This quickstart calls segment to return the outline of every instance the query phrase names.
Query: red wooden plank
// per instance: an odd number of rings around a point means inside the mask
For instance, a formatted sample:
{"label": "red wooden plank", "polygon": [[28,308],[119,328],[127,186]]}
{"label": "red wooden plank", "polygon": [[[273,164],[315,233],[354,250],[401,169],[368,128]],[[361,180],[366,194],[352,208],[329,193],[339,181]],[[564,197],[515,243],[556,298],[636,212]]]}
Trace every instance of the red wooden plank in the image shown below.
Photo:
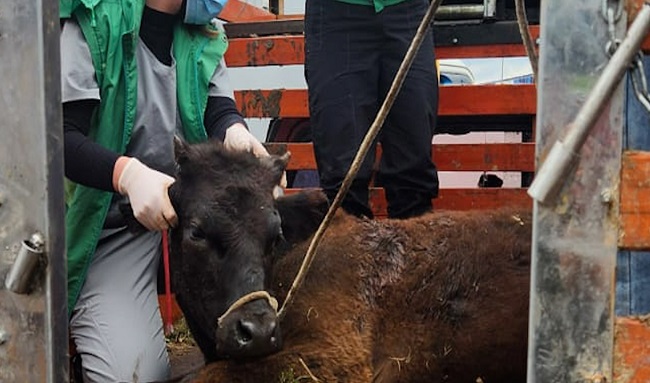
{"label": "red wooden plank", "polygon": [[251,38],[235,38],[229,40],[229,46],[225,56],[226,63],[230,67],[240,67],[274,65],[292,65],[303,64],[304,60],[304,41],[303,36],[289,35],[291,36],[266,36]]}
{"label": "red wooden plank", "polygon": [[251,5],[241,0],[229,0],[224,7],[219,16],[220,19],[230,22],[259,21],[270,20],[274,20],[278,17],[274,14],[261,8]]}
{"label": "red wooden plank", "polygon": [[[520,171],[535,172],[534,154],[535,148],[535,143],[509,143],[507,144],[438,144],[432,145],[432,157],[440,171]],[[264,143],[268,150],[273,153],[283,153],[287,151],[291,152],[291,157],[287,170],[316,169],[316,165],[312,143]],[[379,144],[378,155],[381,155],[381,146]]]}
{"label": "red wooden plank", "polygon": [[614,381],[618,383],[646,383],[650,381],[650,316],[634,318],[616,318],[615,344],[614,361]]}
{"label": "red wooden plank", "polygon": [[650,152],[627,151],[623,153],[620,186],[620,205],[619,210],[620,214],[619,247],[638,250],[650,249]]}
{"label": "red wooden plank", "polygon": [[[304,63],[304,37],[300,35],[288,35],[284,36],[267,36],[244,38],[231,38],[228,50],[225,57],[227,64],[231,67],[262,66],[269,65],[295,65]],[[440,59],[461,58],[517,57],[526,55],[523,44],[492,44],[488,45],[475,45],[441,46],[436,47],[436,57]],[[539,36],[539,26],[530,26],[532,37],[536,40]]]}
{"label": "red wooden plank", "polygon": [[[534,85],[529,84],[505,85],[479,85],[445,86],[440,88],[439,115],[444,116],[498,115],[534,115],[536,111],[536,90]],[[265,117],[308,117],[308,110],[307,91],[303,89],[283,89],[279,90],[244,90],[235,92],[235,98],[239,109],[244,117],[260,118]]]}
{"label": "red wooden plank", "polygon": [[[532,209],[532,202],[530,198],[526,193],[526,189],[520,188],[509,189],[505,188],[478,188],[474,189],[440,189],[439,198],[433,199],[434,209],[441,210],[461,210],[484,209],[495,209],[503,207],[520,208],[528,208]],[[371,188],[370,193],[370,203],[374,214],[378,217],[386,217],[386,203],[384,191],[380,188]],[[289,194],[298,192],[302,189],[287,189],[285,193]]]}

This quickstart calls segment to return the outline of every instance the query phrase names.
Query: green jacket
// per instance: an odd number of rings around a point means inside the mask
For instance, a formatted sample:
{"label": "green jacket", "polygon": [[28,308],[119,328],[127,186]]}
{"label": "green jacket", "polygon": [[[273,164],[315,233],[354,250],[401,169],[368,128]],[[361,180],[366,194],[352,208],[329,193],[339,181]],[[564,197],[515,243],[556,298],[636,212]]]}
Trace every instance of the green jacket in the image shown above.
{"label": "green jacket", "polygon": [[[124,153],[130,138],[136,114],[137,88],[136,48],[144,2],[140,0],[60,0],[60,18],[74,17],[78,22],[89,46],[100,91],[101,102],[93,118],[89,136],[96,142],[118,153]],[[207,103],[209,82],[227,48],[226,35],[208,26],[195,28],[179,23],[174,32],[173,52],[176,62],[177,74],[177,98],[185,139],[191,143],[207,139],[203,118]],[[68,279],[68,313],[72,311],[82,287],[92,255],[95,250],[113,194],[76,184],[66,201],[66,228]]]}
{"label": "green jacket", "polygon": [[397,4],[408,0],[336,0],[338,1],[351,4],[374,6],[376,12],[383,11],[384,7]]}

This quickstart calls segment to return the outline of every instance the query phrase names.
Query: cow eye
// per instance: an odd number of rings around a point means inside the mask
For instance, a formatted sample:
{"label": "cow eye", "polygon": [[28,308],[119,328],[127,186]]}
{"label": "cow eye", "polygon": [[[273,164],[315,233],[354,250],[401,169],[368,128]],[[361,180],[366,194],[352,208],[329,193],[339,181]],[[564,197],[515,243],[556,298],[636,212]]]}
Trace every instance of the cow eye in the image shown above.
{"label": "cow eye", "polygon": [[196,226],[192,225],[190,229],[190,238],[195,241],[204,240],[206,239],[206,236],[203,230]]}

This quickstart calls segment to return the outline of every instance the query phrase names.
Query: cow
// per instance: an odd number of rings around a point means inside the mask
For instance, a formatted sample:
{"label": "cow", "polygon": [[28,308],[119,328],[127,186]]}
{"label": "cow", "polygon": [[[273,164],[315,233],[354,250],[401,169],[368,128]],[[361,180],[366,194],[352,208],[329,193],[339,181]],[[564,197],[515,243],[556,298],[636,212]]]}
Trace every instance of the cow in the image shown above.
{"label": "cow", "polygon": [[303,283],[280,323],[277,313],[277,301],[282,302],[299,269],[309,241],[329,207],[326,197],[317,188],[276,198],[272,194],[288,163],[288,154],[257,159],[250,153],[228,151],[217,142],[190,145],[177,140],[175,147],[179,172],[169,193],[180,220],[171,233],[172,284],[191,332],[205,357],[206,367],[184,381],[203,382],[296,382],[301,381],[346,382],[524,382],[526,374],[531,224],[530,211],[437,211],[407,220],[373,220],[354,217],[342,211],[336,213]]}

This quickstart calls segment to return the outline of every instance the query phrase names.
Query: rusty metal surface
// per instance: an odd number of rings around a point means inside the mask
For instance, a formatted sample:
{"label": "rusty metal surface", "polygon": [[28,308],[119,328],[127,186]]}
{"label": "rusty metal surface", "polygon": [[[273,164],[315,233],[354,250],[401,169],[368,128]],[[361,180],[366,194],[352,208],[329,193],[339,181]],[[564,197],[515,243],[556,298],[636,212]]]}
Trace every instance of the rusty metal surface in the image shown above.
{"label": "rusty metal surface", "polygon": [[[0,382],[65,382],[67,378],[67,310],[65,304],[65,269],[64,262],[62,129],[60,107],[60,78],[58,2],[41,0],[0,1],[0,109],[2,116],[0,120],[0,254]],[[4,288],[5,278],[18,253],[22,243],[35,233],[40,233],[45,239],[44,256],[27,294],[17,294]]]}
{"label": "rusty metal surface", "polygon": [[[620,85],[597,121],[593,132],[580,152],[581,160],[568,176],[558,199],[548,206],[534,203],[533,253],[529,345],[528,382],[546,383],[612,381],[613,317],[613,297],[618,228],[618,178],[620,166],[623,107],[623,93]],[[601,14],[602,0],[550,0],[542,3],[540,74],[538,93],[537,148],[538,170],[552,144],[565,132],[566,125],[573,120],[608,59],[604,49],[609,39],[607,24]],[[625,27],[625,16],[615,25],[620,37]]]}

